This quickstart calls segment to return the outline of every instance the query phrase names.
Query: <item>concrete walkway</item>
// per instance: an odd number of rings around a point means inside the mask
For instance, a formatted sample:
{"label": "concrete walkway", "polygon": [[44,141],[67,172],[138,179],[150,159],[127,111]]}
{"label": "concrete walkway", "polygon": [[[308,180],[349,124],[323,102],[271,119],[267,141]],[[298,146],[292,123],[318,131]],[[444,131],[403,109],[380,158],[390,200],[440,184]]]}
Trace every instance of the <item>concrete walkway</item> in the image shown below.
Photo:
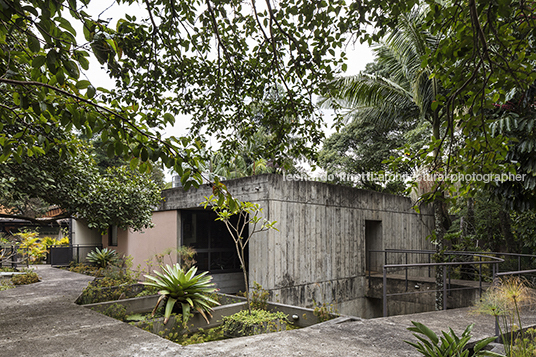
{"label": "concrete walkway", "polygon": [[402,341],[415,338],[406,329],[414,321],[422,322],[437,332],[452,327],[459,335],[469,323],[476,323],[472,334],[477,340],[494,334],[493,318],[486,316],[472,316],[464,309],[364,320],[355,321],[340,319],[302,329],[188,346],[184,347],[137,328],[72,303],[92,278],[87,276],[39,265],[37,272],[43,280],[38,283],[0,292],[0,356],[10,357],[21,356],[112,356],[116,357],[125,356],[286,356],[353,356],[378,357],[419,356],[412,347]]}

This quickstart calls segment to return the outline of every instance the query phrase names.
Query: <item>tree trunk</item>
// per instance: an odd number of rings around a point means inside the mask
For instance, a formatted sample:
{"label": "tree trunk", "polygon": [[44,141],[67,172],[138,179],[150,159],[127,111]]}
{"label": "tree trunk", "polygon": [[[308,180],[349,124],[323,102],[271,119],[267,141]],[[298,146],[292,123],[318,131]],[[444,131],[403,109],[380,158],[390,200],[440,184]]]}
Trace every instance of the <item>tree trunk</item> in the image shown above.
{"label": "tree trunk", "polygon": [[467,200],[467,216],[465,228],[464,235],[467,236],[475,235],[476,231],[475,217],[474,208],[474,199],[470,196]]}
{"label": "tree trunk", "polygon": [[[445,244],[444,236],[446,231],[450,225],[450,217],[448,216],[448,212],[445,206],[444,197],[442,193],[433,202],[435,225],[435,236],[436,252],[434,262],[439,263],[444,262],[445,260],[444,252]],[[435,310],[443,310],[444,301],[447,297],[443,295],[444,281],[443,266],[437,266],[435,275],[436,281],[436,287]]]}
{"label": "tree trunk", "polygon": [[501,228],[505,243],[507,251],[508,252],[514,253],[518,252],[514,236],[512,232],[509,214],[503,207],[499,212],[499,217]]}

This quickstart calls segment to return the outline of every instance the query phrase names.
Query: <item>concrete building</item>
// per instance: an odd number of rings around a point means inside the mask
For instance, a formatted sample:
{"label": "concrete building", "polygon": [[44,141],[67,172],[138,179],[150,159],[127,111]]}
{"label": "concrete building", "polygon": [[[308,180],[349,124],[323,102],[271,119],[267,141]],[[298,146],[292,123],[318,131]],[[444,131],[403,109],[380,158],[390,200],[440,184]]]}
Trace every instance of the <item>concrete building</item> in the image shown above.
{"label": "concrete building", "polygon": [[[397,249],[432,249],[426,237],[431,233],[434,221],[432,211],[424,207],[416,214],[409,198],[312,181],[291,181],[280,175],[268,174],[232,180],[225,182],[230,192],[239,200],[259,203],[263,210],[263,217],[271,221],[277,221],[276,229],[260,233],[253,237],[249,245],[249,261],[248,265],[250,285],[255,281],[270,292],[272,301],[307,307],[317,303],[333,304],[343,314],[365,317],[378,316],[381,311],[381,303],[367,297],[367,269],[378,270],[383,263],[380,255],[367,256],[368,250]],[[103,238],[103,245],[112,247],[133,257],[135,266],[166,249],[186,245],[196,248],[199,269],[209,270],[222,291],[229,292],[244,289],[233,242],[220,222],[214,222],[214,213],[200,209],[200,203],[211,193],[211,188],[205,185],[185,192],[180,187],[163,191],[164,200],[153,216],[154,227],[143,232],[118,231],[115,239],[112,232]]]}

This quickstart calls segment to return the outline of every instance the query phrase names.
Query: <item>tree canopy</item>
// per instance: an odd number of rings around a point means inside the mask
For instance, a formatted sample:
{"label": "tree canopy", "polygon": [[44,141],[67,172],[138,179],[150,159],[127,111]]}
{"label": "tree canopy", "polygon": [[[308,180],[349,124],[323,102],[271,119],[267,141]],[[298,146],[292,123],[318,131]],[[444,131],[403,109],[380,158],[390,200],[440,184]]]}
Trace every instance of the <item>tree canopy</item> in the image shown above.
{"label": "tree canopy", "polygon": [[[6,217],[18,217],[31,220],[46,212],[51,204],[63,211],[59,217],[73,217],[85,218],[89,227],[105,231],[110,225],[116,225],[124,229],[140,230],[151,225],[152,210],[161,200],[159,184],[148,173],[142,174],[125,166],[109,167],[103,170],[96,162],[92,147],[85,141],[72,138],[72,145],[77,145],[78,151],[76,155],[61,159],[58,150],[52,149],[45,155],[31,156],[19,163],[11,158],[0,164],[0,175],[2,182],[0,189],[0,206],[11,209],[9,213],[0,215]],[[34,222],[45,224],[44,220],[34,220]]]}
{"label": "tree canopy", "polygon": [[[508,158],[508,144],[520,139],[492,130],[493,110],[511,101],[513,91],[522,99],[536,79],[534,41],[536,30],[533,2],[520,0],[479,1],[475,0],[322,1],[294,0],[242,2],[238,0],[209,1],[173,0],[148,0],[139,3],[144,14],[125,15],[113,29],[107,21],[87,13],[88,0],[0,0],[0,163],[22,165],[31,158],[45,156],[55,149],[60,159],[67,161],[76,156],[77,145],[65,133],[75,132],[89,138],[99,137],[109,157],[119,156],[145,173],[157,161],[181,175],[184,188],[201,183],[202,133],[214,134],[226,149],[237,137],[248,138],[256,131],[253,115],[275,136],[266,145],[276,162],[285,158],[281,153],[311,157],[322,138],[322,113],[314,104],[314,95],[331,92],[335,75],[346,69],[344,47],[349,38],[371,42],[398,28],[405,16],[418,5],[428,7],[421,30],[435,39],[437,45],[419,49],[413,68],[431,69],[424,72],[430,82],[439,82],[442,88],[427,105],[443,123],[428,150],[414,157],[425,165],[435,166],[439,173],[515,171],[519,166]],[[89,57],[94,56],[116,81],[115,89],[102,88],[84,75],[90,64]],[[179,137],[164,137],[163,131],[179,115],[189,115],[192,121],[190,134]],[[267,93],[284,87],[284,94],[267,100]],[[82,34],[77,34],[75,23],[81,24]],[[520,194],[515,197],[532,200],[532,196]],[[531,149],[518,147],[530,157]],[[526,125],[525,133],[534,130],[532,125]],[[518,189],[531,191],[530,184]],[[529,101],[522,115],[533,105]],[[133,0],[119,2],[133,5]],[[526,173],[536,176],[532,168]]]}

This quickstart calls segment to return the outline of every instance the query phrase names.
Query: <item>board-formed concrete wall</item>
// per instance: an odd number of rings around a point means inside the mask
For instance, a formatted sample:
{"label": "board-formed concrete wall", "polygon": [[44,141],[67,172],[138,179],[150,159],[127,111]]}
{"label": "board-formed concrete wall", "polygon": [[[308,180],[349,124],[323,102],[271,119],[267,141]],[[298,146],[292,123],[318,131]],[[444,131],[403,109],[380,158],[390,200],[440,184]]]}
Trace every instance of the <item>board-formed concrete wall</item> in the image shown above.
{"label": "board-formed concrete wall", "polygon": [[[315,302],[332,304],[343,314],[366,317],[375,315],[367,311],[374,309],[366,297],[366,247],[376,249],[432,249],[426,238],[431,232],[433,225],[432,211],[422,207],[420,215],[414,211],[409,198],[312,181],[290,181],[280,175],[260,175],[225,182],[230,192],[240,200],[259,203],[264,210],[263,217],[271,221],[277,221],[277,229],[257,234],[250,242],[249,253],[249,270],[250,286],[254,280],[270,291],[272,301],[311,308]],[[190,209],[196,207],[213,191],[206,185],[186,192],[181,189],[165,190],[163,194],[165,199],[159,210]],[[379,232],[367,243],[366,232],[366,221],[379,223]]]}

